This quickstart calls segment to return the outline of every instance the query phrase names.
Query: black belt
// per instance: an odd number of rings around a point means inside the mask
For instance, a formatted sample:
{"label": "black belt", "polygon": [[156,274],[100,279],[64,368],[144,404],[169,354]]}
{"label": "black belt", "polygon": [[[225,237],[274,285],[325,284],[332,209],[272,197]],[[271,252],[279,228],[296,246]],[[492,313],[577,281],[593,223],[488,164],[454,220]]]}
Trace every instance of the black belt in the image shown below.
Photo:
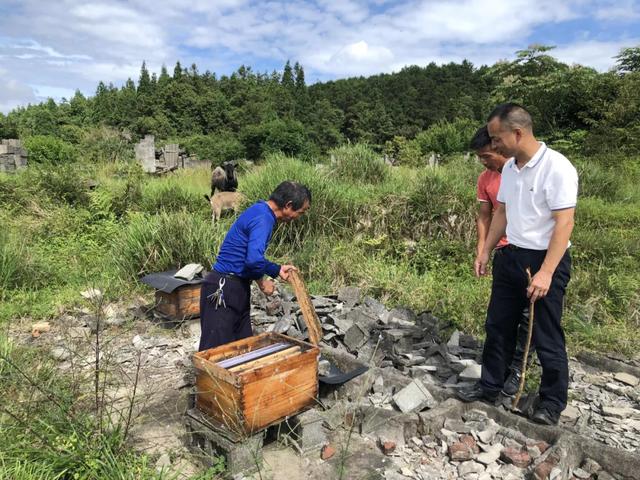
{"label": "black belt", "polygon": [[538,250],[525,248],[517,246],[512,244],[508,244],[500,249],[515,251],[520,251],[539,252],[543,252],[547,250]]}
{"label": "black belt", "polygon": [[251,281],[252,280],[242,277],[241,277],[234,273],[221,273],[217,271],[214,270],[216,274],[217,274],[221,277],[234,281],[237,281],[243,283],[250,283]]}

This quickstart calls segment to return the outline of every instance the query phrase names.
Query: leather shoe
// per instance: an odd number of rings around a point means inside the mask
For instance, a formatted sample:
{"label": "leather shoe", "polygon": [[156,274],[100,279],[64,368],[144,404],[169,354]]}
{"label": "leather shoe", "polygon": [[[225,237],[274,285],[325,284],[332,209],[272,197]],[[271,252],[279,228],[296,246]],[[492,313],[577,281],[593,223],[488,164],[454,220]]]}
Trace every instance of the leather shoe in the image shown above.
{"label": "leather shoe", "polygon": [[545,407],[538,407],[530,418],[536,423],[547,425],[557,425],[559,421],[560,412],[554,411],[549,409]]}
{"label": "leather shoe", "polygon": [[478,382],[470,386],[462,388],[457,391],[457,397],[461,400],[465,402],[470,402],[482,400],[482,401],[495,402],[498,397],[498,392],[491,392],[487,391],[481,387],[480,383]]}
{"label": "leather shoe", "polygon": [[502,390],[502,393],[506,396],[510,397],[515,395],[518,391],[521,377],[521,372],[517,369],[512,369],[507,379],[506,380]]}

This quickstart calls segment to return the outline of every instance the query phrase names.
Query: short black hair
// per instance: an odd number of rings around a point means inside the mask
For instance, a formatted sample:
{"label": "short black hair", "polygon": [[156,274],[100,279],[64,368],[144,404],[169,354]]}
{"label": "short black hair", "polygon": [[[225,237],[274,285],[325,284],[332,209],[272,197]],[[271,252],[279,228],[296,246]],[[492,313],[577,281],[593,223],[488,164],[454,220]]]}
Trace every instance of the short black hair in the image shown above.
{"label": "short black hair", "polygon": [[304,205],[305,201],[311,202],[312,197],[309,189],[304,185],[297,182],[289,181],[284,181],[278,185],[268,199],[274,202],[279,206],[277,207],[284,208],[290,201],[294,210],[300,210]]}
{"label": "short black hair", "polygon": [[533,122],[530,113],[522,106],[516,103],[504,103],[495,107],[489,115],[487,122],[488,123],[495,118],[499,118],[500,122],[511,128],[519,128],[529,130],[533,130]]}
{"label": "short black hair", "polygon": [[478,151],[486,147],[491,145],[491,139],[489,135],[486,125],[478,129],[471,140],[469,146],[471,150]]}

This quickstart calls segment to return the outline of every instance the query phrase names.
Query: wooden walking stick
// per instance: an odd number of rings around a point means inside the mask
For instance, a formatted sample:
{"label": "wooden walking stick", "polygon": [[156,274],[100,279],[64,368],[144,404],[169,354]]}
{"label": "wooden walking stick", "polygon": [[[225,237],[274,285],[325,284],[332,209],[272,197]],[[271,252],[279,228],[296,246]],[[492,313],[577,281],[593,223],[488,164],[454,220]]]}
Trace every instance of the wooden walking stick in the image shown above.
{"label": "wooden walking stick", "polygon": [[[530,299],[529,310],[529,316],[527,340],[522,361],[521,376],[518,390],[512,402],[512,409],[516,409],[523,391],[525,383],[525,379],[528,360],[529,351],[532,338],[534,315],[534,301]],[[529,266],[526,270],[529,286],[532,282],[532,278]]]}

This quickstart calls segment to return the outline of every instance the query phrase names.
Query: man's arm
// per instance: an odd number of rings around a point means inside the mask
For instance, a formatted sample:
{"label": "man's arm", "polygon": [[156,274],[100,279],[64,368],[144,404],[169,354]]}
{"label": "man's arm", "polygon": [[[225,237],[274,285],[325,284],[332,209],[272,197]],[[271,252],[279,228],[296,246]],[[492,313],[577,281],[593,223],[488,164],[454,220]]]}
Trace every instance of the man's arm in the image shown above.
{"label": "man's arm", "polygon": [[539,271],[533,276],[531,284],[527,291],[528,295],[533,302],[547,295],[550,286],[553,274],[565,252],[574,226],[574,216],[575,208],[569,208],[552,212],[555,221],[555,225],[546,255]]}
{"label": "man's arm", "polygon": [[484,276],[487,272],[486,267],[488,263],[490,254],[499,241],[505,234],[507,223],[505,205],[502,203],[498,203],[498,206],[493,214],[488,234],[485,241],[482,251],[478,254],[474,263],[474,268],[476,276]]}
{"label": "man's arm", "polygon": [[476,255],[478,256],[482,252],[491,223],[492,213],[491,203],[484,201],[479,202],[478,215],[476,222],[477,228],[477,244]]}

